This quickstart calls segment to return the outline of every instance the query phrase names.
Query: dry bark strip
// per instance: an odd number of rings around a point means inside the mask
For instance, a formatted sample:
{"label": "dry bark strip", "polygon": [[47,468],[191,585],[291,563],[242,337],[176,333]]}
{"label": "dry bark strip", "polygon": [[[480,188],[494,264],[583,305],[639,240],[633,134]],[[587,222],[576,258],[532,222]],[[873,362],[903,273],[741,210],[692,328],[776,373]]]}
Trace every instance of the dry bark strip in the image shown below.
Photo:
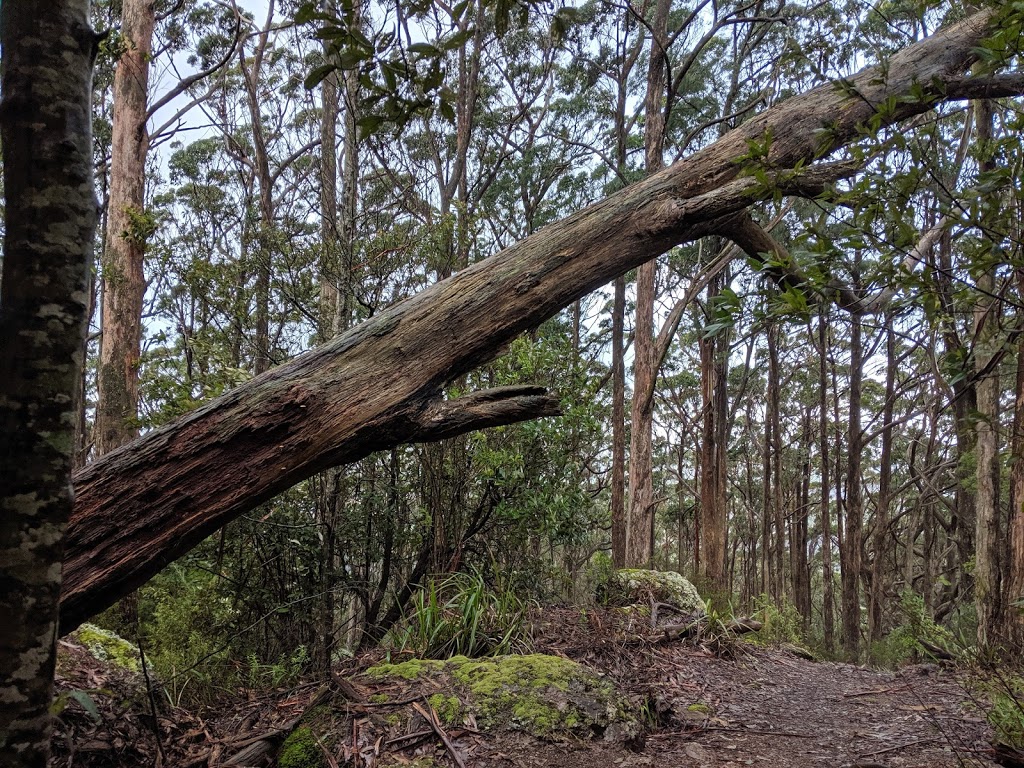
{"label": "dry bark strip", "polygon": [[[1020,78],[964,79],[977,46],[993,26],[995,11],[984,11],[898,53],[882,68],[870,68],[838,85],[827,84],[778,104],[699,152],[384,311],[327,344],[258,377],[172,423],[94,462],[75,477],[77,501],[68,532],[60,629],[66,632],[141,584],[227,522],[318,471],[402,442],[437,439],[447,434],[539,415],[513,397],[490,400],[491,415],[458,419],[459,407],[437,402],[442,386],[494,357],[506,343],[580,297],[677,244],[715,232],[727,234],[731,216],[780,189],[786,194],[803,193],[831,182],[839,172],[833,167],[788,171],[858,139],[870,119],[888,125],[926,111],[940,101],[978,95],[998,96],[1022,93]],[[768,185],[743,174],[753,140],[768,147],[759,167],[773,169]]]}

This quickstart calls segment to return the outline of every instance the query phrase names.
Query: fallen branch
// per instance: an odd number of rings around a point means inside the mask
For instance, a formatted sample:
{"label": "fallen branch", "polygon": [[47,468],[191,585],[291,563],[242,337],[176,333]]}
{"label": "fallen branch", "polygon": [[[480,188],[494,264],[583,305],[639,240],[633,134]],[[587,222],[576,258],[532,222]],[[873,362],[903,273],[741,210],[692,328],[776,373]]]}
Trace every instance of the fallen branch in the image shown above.
{"label": "fallen branch", "polygon": [[442,726],[439,717],[434,709],[424,697],[423,701],[426,707],[426,709],[417,702],[414,702],[412,706],[427,722],[441,740],[451,757],[459,768],[466,768],[465,762],[461,755],[456,749],[453,743]]}

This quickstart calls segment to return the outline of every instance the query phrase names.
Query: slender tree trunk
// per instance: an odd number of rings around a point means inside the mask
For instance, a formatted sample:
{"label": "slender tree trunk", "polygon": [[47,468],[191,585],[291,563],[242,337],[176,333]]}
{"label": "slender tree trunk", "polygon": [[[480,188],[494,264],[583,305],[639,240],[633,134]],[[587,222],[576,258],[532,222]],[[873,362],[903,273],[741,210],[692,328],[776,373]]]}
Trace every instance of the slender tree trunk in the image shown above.
{"label": "slender tree trunk", "polygon": [[[626,435],[625,412],[625,345],[624,322],[626,302],[626,276],[620,276],[615,279],[612,315],[612,378],[613,382],[611,496],[610,507],[613,567],[622,569],[626,564],[626,542],[628,534],[626,503]],[[616,172],[620,179],[624,178],[627,167],[628,132],[626,122],[626,110],[629,99],[629,77],[643,47],[643,36],[638,34],[632,45],[628,38],[632,9],[625,9],[622,18],[623,37],[619,54],[621,65],[616,78],[616,108],[615,112]]]}
{"label": "slender tree trunk", "polygon": [[275,0],[270,0],[264,25],[258,36],[252,58],[247,63],[244,44],[239,47],[240,66],[246,89],[253,141],[253,162],[258,189],[260,222],[256,238],[256,250],[254,267],[256,275],[253,322],[255,326],[253,371],[258,375],[268,370],[273,362],[270,346],[270,298],[273,256],[277,248],[273,186],[268,149],[262,118],[262,110],[259,91],[263,66],[275,9]]}
{"label": "slender tree trunk", "polygon": [[624,568],[626,564],[625,466],[626,447],[625,410],[624,318],[625,310],[625,277],[619,277],[614,282],[614,294],[612,314],[612,377],[613,381],[612,426],[611,510],[610,508],[613,568]]}
{"label": "slender tree trunk", "polygon": [[70,479],[73,459],[76,394],[82,373],[90,269],[97,217],[94,193],[90,103],[92,66],[97,42],[89,26],[88,3],[83,0],[55,0],[42,9],[36,3],[4,2],[0,7],[0,46],[3,52],[0,80],[0,142],[3,148],[4,231],[0,311],[0,549],[0,767],[43,768],[47,764],[51,727],[51,702],[65,528],[73,506]]}
{"label": "slender tree trunk", "polygon": [[[1024,336],[1017,344],[1017,355],[1014,410],[1011,443],[1010,498],[1009,535],[1009,561],[1007,565],[1007,581],[1004,592],[1005,599],[1004,620],[1007,638],[1011,644],[1011,649],[1019,653],[1024,650]],[[1017,268],[1016,275],[1019,295],[1024,295],[1024,269]]]}
{"label": "slender tree trunk", "polygon": [[890,522],[890,490],[892,471],[892,443],[893,429],[892,425],[895,397],[896,341],[892,326],[893,318],[887,315],[886,332],[886,370],[885,401],[883,405],[880,461],[879,470],[879,483],[872,539],[873,558],[871,572],[871,586],[869,616],[869,638],[872,643],[881,641],[883,633],[883,607],[887,588],[885,571],[888,533]]}
{"label": "slender tree trunk", "polygon": [[827,316],[823,310],[819,315],[818,324],[819,379],[818,384],[819,406],[819,451],[821,486],[820,495],[820,509],[823,593],[822,598],[823,636],[826,653],[831,654],[835,647],[834,630],[834,574],[832,555],[832,533],[830,503],[830,463],[827,376],[827,362],[826,358],[828,337]]}
{"label": "slender tree trunk", "polygon": [[849,387],[849,407],[847,441],[848,449],[847,459],[845,541],[842,574],[842,617],[844,649],[849,660],[857,660],[860,648],[860,581],[863,545],[862,538],[862,495],[861,472],[862,441],[861,418],[861,397],[863,370],[862,322],[859,316],[854,315],[851,320]]}
{"label": "slender tree trunk", "polygon": [[[339,113],[338,72],[331,72],[322,82],[320,197],[321,210],[320,231],[321,248],[320,261],[320,339],[324,342],[336,334],[335,321],[339,314],[339,278],[341,270],[339,251],[341,239],[339,235],[337,181],[338,176],[337,157],[337,124]],[[329,15],[336,15],[336,3],[332,0],[323,0],[324,12]],[[329,43],[325,42],[323,49],[325,58],[331,56]]]}
{"label": "slender tree trunk", "polygon": [[772,576],[770,580],[772,598],[776,606],[782,606],[785,578],[784,570],[785,536],[786,531],[781,469],[782,457],[781,419],[780,415],[781,403],[780,379],[778,351],[780,328],[778,322],[772,322],[767,331],[767,342],[769,369],[768,374],[768,404],[766,410],[766,434],[771,436],[767,441],[768,459],[765,470],[770,480],[771,525],[773,545],[770,552]]}
{"label": "slender tree trunk", "polygon": [[800,464],[799,487],[796,504],[792,517],[790,541],[790,560],[791,580],[794,605],[802,617],[804,630],[809,629],[811,618],[811,602],[810,575],[807,550],[808,546],[808,524],[810,504],[811,462],[810,454],[812,441],[811,426],[811,413],[809,405],[804,412],[800,444]]}
{"label": "slender tree trunk", "polygon": [[[626,544],[626,562],[629,567],[649,567],[652,556],[654,508],[652,462],[654,391],[658,370],[655,352],[654,307],[656,296],[657,261],[652,259],[639,267],[636,286],[636,317],[634,338],[633,395],[631,414],[629,485],[630,494]],[[645,153],[647,174],[653,174],[662,169],[665,137],[664,99],[666,95],[668,24],[671,0],[657,0],[650,29],[651,39],[645,105]]]}
{"label": "slender tree trunk", "polygon": [[113,92],[112,141],[107,229],[102,270],[102,335],[97,376],[97,409],[94,435],[97,455],[102,455],[137,437],[138,377],[141,337],[141,319],[145,285],[143,266],[145,242],[149,234],[145,206],[145,165],[149,142],[146,126],[148,85],[155,19],[154,0],[123,0],[121,32],[126,47],[116,64]]}
{"label": "slender tree trunk", "polygon": [[[995,295],[996,285],[995,266],[984,268],[977,280],[979,295],[974,312],[974,360],[977,377],[976,472],[975,595],[975,604],[978,617],[978,645],[986,649],[996,641],[1001,623],[1000,606],[999,452],[999,384],[998,367],[990,364],[998,350],[998,337],[1000,302]],[[984,174],[995,170],[992,143],[992,109],[990,101],[976,101],[974,105],[978,142],[980,154],[979,171]],[[994,198],[987,205],[995,204]]]}
{"label": "slender tree trunk", "polygon": [[[700,476],[700,514],[703,543],[700,577],[715,595],[724,596],[728,587],[726,568],[727,534],[727,511],[725,503],[725,493],[727,405],[727,351],[729,346],[727,334],[700,339],[699,343],[701,366],[702,424]],[[710,281],[708,288],[709,301],[719,294],[728,279],[722,272]]]}

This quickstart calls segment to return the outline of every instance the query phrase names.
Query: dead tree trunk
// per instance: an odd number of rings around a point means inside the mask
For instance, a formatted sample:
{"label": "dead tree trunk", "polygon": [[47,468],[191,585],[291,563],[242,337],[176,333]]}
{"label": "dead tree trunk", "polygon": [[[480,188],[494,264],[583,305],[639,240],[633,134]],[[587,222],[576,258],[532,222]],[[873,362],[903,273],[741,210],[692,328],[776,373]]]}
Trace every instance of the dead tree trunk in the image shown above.
{"label": "dead tree trunk", "polygon": [[[470,396],[469,409],[435,402],[442,385],[491,359],[504,344],[592,290],[679,243],[714,233],[727,234],[731,217],[756,201],[776,194],[816,194],[850,166],[791,169],[858,139],[866,123],[887,124],[927,111],[938,101],[973,96],[1019,94],[1024,85],[1016,76],[969,80],[964,76],[996,15],[987,10],[893,56],[883,69],[870,68],[837,87],[828,83],[773,107],[705,149],[386,310],[317,349],[260,376],[174,422],[98,460],[75,475],[77,501],[68,532],[61,620],[64,633],[140,584],[230,520],[316,472],[403,441],[435,439],[487,425],[550,413],[550,402],[501,394],[490,397]],[[753,140],[768,146],[767,157],[757,159],[758,177],[743,174]]]}

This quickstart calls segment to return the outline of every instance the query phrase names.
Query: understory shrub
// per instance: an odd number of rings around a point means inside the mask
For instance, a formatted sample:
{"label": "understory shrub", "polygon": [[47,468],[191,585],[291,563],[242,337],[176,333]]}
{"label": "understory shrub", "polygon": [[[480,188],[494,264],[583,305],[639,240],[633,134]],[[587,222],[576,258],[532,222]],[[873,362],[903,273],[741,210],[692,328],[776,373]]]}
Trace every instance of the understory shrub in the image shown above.
{"label": "understory shrub", "polygon": [[901,593],[898,608],[903,618],[902,622],[882,640],[872,644],[870,651],[872,661],[880,666],[893,667],[929,654],[921,642],[940,647],[954,653],[959,645],[950,631],[935,622],[928,612],[922,596],[910,590],[905,590]]}
{"label": "understory shrub", "polygon": [[404,622],[394,634],[395,644],[402,650],[408,650],[423,658],[446,659],[456,655],[475,657],[525,652],[530,648],[530,635],[527,621],[528,605],[511,590],[489,586],[481,573],[465,574],[459,573],[440,579],[431,579],[413,597]]}

